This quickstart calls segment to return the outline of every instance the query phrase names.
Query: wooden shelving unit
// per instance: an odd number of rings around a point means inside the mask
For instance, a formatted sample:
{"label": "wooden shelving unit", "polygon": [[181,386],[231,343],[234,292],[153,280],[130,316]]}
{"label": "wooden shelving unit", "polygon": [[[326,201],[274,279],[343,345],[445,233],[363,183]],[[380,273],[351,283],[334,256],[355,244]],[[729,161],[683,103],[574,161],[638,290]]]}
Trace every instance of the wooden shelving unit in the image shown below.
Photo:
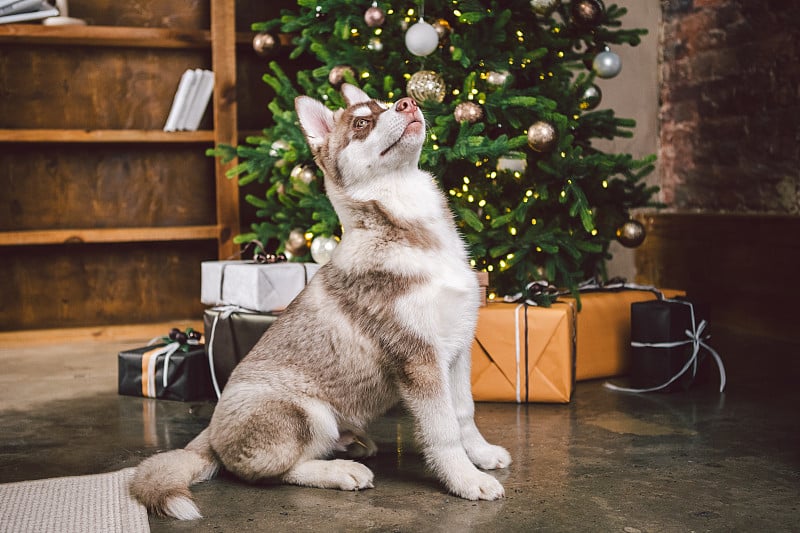
{"label": "wooden shelving unit", "polygon": [[[202,260],[231,257],[238,249],[231,239],[240,232],[239,185],[225,174],[235,161],[226,164],[205,155],[205,149],[220,144],[235,144],[239,135],[237,120],[237,49],[251,43],[252,33],[236,30],[235,0],[212,0],[187,7],[186,3],[149,0],[132,5],[89,0],[79,7],[104,19],[88,26],[0,25],[0,76],[0,188],[5,199],[0,201],[0,301],[0,331],[154,322],[202,316],[199,300],[199,264]],[[161,132],[178,79],[185,68],[212,68],[216,76],[211,107],[198,132]],[[188,27],[148,27],[167,19],[161,11]]]}

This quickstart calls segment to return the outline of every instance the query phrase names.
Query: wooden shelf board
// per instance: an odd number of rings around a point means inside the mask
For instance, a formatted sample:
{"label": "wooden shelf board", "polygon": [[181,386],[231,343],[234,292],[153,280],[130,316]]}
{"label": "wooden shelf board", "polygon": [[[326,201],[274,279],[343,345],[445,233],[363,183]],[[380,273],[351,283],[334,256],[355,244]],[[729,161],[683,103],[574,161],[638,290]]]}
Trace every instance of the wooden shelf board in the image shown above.
{"label": "wooden shelf board", "polygon": [[52,142],[65,143],[214,143],[214,134],[213,130],[165,132],[160,130],[94,130],[72,129],[0,129],[0,142],[13,142],[36,143]]}
{"label": "wooden shelf board", "polygon": [[27,24],[0,25],[0,43],[56,44],[73,45],[160,48],[209,48],[211,40],[210,30],[133,27],[101,26],[50,26]]}
{"label": "wooden shelf board", "polygon": [[89,243],[157,242],[164,241],[207,240],[217,240],[220,231],[216,225],[202,226],[156,227],[121,228],[77,229],[6,231],[0,232],[0,246]]}

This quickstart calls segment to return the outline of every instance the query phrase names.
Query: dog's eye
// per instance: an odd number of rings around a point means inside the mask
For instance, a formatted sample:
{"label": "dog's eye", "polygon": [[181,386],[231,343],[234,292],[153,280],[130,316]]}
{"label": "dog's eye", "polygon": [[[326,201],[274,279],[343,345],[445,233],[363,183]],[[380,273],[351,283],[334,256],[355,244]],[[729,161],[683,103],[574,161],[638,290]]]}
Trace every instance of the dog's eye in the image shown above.
{"label": "dog's eye", "polygon": [[353,124],[354,128],[358,129],[362,129],[368,126],[370,122],[369,121],[368,119],[364,118],[358,118],[356,119],[355,119]]}

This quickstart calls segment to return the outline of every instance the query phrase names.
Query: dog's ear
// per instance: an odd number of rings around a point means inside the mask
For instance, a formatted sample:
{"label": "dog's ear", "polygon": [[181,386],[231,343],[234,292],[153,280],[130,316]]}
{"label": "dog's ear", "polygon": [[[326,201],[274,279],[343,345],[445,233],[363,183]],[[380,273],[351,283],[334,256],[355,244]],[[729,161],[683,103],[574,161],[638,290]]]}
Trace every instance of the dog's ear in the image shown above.
{"label": "dog's ear", "polygon": [[295,100],[295,107],[300,123],[310,147],[314,151],[323,145],[328,135],[332,130],[334,126],[334,116],[333,112],[320,102],[310,97],[304,96],[298,96]]}
{"label": "dog's ear", "polygon": [[341,91],[349,107],[351,106],[372,100],[363,90],[353,85],[345,83],[341,86]]}

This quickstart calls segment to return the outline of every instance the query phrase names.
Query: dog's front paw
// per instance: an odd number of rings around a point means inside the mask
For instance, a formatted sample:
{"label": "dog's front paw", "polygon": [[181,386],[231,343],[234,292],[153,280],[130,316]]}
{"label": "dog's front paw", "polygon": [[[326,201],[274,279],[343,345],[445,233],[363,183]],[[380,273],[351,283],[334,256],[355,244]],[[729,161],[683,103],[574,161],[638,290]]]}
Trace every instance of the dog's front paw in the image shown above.
{"label": "dog's front paw", "polygon": [[495,500],[505,497],[504,488],[495,478],[488,474],[475,470],[468,475],[460,476],[458,480],[450,487],[450,491],[457,496],[470,500]]}
{"label": "dog's front paw", "polygon": [[475,446],[466,449],[468,456],[473,464],[482,469],[489,470],[508,467],[512,461],[511,457],[508,451],[502,447],[485,443],[481,445]]}

